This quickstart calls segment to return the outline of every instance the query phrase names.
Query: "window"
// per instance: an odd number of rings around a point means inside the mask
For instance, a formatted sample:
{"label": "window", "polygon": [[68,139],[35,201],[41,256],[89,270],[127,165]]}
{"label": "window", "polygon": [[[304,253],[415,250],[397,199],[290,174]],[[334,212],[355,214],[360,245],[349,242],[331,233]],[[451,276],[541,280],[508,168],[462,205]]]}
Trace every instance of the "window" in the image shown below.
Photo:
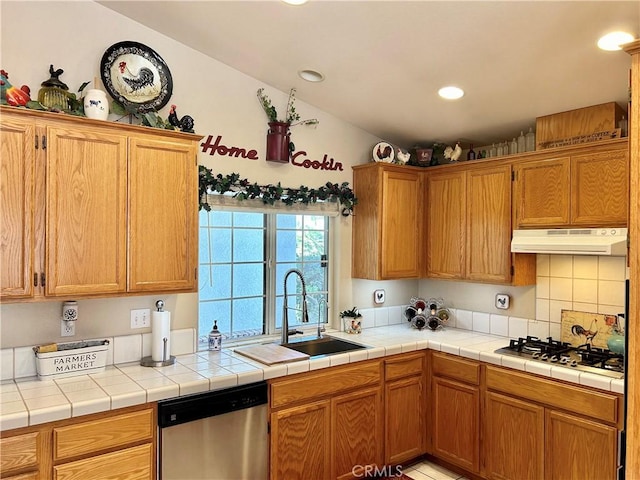
{"label": "window", "polygon": [[[235,338],[275,333],[281,328],[285,274],[294,267],[302,272],[306,281],[307,299],[310,324],[327,323],[329,218],[321,215],[259,213],[242,211],[214,210],[207,212],[203,210],[200,214],[199,277],[199,309],[198,338],[202,349],[215,319],[224,337]],[[297,275],[289,275],[287,283],[290,328],[299,324],[301,318],[302,286]]]}

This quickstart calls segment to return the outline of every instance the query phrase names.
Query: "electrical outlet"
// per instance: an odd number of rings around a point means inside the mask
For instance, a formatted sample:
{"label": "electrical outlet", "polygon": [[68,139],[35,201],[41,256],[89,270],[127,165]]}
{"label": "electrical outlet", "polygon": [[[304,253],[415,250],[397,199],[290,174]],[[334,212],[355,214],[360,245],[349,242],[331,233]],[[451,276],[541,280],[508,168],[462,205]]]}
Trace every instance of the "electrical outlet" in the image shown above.
{"label": "electrical outlet", "polygon": [[62,319],[61,322],[61,336],[64,337],[75,336],[75,329],[76,321],[66,321]]}
{"label": "electrical outlet", "polygon": [[142,328],[146,328],[150,327],[150,319],[151,309],[131,309],[131,328],[134,329]]}

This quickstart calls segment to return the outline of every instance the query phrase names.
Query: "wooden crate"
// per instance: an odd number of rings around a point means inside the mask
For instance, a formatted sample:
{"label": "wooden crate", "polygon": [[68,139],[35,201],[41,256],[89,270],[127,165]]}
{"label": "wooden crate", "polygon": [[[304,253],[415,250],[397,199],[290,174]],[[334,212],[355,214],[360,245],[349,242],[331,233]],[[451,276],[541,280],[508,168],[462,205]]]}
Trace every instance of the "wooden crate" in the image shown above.
{"label": "wooden crate", "polygon": [[545,144],[552,141],[567,140],[575,137],[588,135],[596,133],[613,131],[617,128],[619,120],[626,114],[624,109],[614,102],[602,104],[554,114],[536,118],[536,150],[547,148]]}

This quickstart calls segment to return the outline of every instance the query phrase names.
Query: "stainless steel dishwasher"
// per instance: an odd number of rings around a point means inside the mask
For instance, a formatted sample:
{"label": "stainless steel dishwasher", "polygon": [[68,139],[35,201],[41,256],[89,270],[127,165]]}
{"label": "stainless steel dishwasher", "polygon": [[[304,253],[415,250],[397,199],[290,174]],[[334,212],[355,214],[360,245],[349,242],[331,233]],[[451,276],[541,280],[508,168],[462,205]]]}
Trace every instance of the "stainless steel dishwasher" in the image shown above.
{"label": "stainless steel dishwasher", "polygon": [[163,480],[253,480],[266,479],[268,475],[267,382],[258,383],[158,402],[159,450],[159,478]]}

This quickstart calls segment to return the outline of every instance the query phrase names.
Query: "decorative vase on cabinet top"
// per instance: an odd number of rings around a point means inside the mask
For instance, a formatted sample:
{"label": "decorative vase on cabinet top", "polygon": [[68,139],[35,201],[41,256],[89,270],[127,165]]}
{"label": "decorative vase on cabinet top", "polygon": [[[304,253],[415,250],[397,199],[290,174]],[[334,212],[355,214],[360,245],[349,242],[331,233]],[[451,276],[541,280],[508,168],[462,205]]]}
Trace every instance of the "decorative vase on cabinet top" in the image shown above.
{"label": "decorative vase on cabinet top", "polygon": [[109,105],[105,92],[97,89],[90,89],[84,97],[84,112],[87,117],[91,119],[103,120],[107,120],[109,113]]}

